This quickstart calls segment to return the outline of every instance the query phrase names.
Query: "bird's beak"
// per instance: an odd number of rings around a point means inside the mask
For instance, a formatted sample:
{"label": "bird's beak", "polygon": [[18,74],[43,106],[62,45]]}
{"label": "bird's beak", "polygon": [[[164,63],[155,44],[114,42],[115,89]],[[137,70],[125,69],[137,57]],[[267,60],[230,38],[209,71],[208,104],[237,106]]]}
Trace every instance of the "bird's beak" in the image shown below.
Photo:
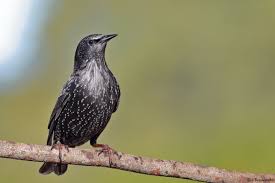
{"label": "bird's beak", "polygon": [[106,42],[117,36],[117,34],[110,34],[108,35],[104,35],[102,38],[103,41]]}

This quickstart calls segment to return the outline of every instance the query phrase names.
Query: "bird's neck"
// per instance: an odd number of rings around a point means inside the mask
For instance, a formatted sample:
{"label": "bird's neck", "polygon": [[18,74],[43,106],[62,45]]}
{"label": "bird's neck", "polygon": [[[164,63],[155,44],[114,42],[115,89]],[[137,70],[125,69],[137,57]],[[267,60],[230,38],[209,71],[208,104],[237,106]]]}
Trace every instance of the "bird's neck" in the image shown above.
{"label": "bird's neck", "polygon": [[110,80],[110,74],[111,72],[108,67],[105,61],[105,59],[100,59],[102,60],[92,60],[88,62],[86,66],[83,70],[77,71],[76,76],[77,74],[79,78],[80,77],[83,82],[88,82],[92,81],[95,82],[103,80],[106,81]]}
{"label": "bird's neck", "polygon": [[92,59],[92,62],[90,62],[89,69],[87,66],[88,70],[86,71],[90,72],[94,72],[92,71],[96,69],[102,74],[104,74],[110,72],[110,71],[107,64],[104,56],[100,57],[102,58],[97,57]]}

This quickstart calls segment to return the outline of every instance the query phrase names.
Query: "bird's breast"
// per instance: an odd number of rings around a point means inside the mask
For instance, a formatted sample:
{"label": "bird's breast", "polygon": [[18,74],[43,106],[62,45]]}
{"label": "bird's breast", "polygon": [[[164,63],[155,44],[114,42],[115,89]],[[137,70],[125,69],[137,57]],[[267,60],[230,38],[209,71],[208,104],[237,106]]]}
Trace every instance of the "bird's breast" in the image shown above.
{"label": "bird's breast", "polygon": [[109,86],[110,78],[104,73],[99,69],[95,67],[96,68],[90,69],[92,70],[87,71],[81,75],[79,84],[80,84],[85,91],[88,92],[96,97],[108,92],[109,88]]}

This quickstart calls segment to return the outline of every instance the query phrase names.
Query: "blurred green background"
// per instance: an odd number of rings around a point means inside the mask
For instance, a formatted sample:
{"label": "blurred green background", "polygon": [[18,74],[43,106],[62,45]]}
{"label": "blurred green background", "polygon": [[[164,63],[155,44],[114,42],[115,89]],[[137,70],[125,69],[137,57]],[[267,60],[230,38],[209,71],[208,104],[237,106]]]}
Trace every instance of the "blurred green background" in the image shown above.
{"label": "blurred green background", "polygon": [[[162,1],[153,0],[127,1],[118,0],[114,1],[86,0],[78,1],[68,0],[66,1],[49,1],[49,5],[37,5],[29,21],[31,27],[25,30],[21,46],[16,48],[20,54],[16,58],[23,66],[18,77],[2,77],[0,92],[0,139],[29,143],[44,144],[47,137],[47,125],[50,114],[62,87],[72,71],[74,52],[80,39],[91,33],[116,33],[120,35],[109,43],[106,53],[107,62],[120,84],[122,94],[119,109],[113,116],[108,126],[97,142],[109,144],[115,149],[133,154],[166,159],[185,161],[243,171],[275,173],[274,141],[275,135],[274,111],[275,103],[275,1],[243,0],[222,1],[184,0]],[[177,179],[149,176],[103,168],[71,166],[64,176],[43,176],[38,173],[39,163],[0,159],[0,182],[33,182],[50,183],[101,182],[190,182]],[[31,43],[35,45],[21,54],[19,50],[26,47]],[[44,18],[36,20],[43,12]],[[38,27],[34,35],[32,27]],[[6,75],[14,72],[11,68]],[[0,68],[9,63],[7,60]]]}

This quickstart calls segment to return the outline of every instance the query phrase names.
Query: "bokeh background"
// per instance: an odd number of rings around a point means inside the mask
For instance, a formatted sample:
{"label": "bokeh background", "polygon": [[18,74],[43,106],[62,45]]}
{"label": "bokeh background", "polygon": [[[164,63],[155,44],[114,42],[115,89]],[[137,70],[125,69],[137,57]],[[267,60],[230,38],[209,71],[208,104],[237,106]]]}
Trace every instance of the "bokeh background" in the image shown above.
{"label": "bokeh background", "polygon": [[[8,1],[0,0],[0,139],[29,143],[44,144],[47,137],[47,125],[50,114],[62,87],[72,71],[74,52],[80,39],[91,33],[116,33],[120,35],[110,42],[107,49],[106,58],[109,66],[119,81],[122,93],[119,110],[114,114],[107,128],[99,138],[99,142],[108,144],[117,150],[139,155],[185,161],[243,171],[275,173],[275,121],[275,51],[275,1],[269,0],[219,1],[180,0],[166,1],[153,0],[126,1],[74,0],[58,1],[12,0]],[[43,183],[112,182],[192,182],[168,178],[147,176],[103,168],[71,166],[63,177],[38,175],[39,163],[0,159],[0,182],[39,182]]]}

